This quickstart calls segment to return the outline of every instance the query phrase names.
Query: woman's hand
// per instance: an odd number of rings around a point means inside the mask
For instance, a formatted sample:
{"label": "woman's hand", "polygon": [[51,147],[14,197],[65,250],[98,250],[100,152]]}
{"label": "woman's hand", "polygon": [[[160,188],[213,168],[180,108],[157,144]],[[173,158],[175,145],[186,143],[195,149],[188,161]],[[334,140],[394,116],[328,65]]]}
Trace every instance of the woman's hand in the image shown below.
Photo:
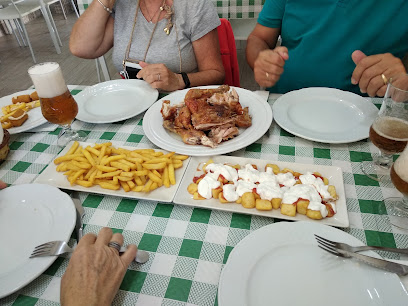
{"label": "woman's hand", "polygon": [[258,56],[254,63],[254,73],[255,81],[261,86],[266,87],[270,87],[274,86],[279,79],[284,70],[285,61],[289,58],[288,51],[286,47],[277,47],[272,50],[269,49],[261,51]]}
{"label": "woman's hand", "polygon": [[87,234],[81,239],[70,260],[66,271],[61,280],[61,290],[60,299],[62,305],[111,305],[122,281],[128,266],[134,259],[136,255],[137,249],[135,245],[129,245],[125,253],[120,256],[118,251],[114,248],[108,246],[108,243],[113,241],[123,246],[123,236],[118,233],[113,234],[110,228],[102,228],[97,237],[92,234]]}
{"label": "woman's hand", "polygon": [[[352,53],[352,59],[356,65],[356,67],[353,72],[351,81],[354,86],[358,84],[362,93],[367,93],[371,98],[376,96],[383,97],[385,94],[388,83],[385,81],[399,74],[406,74],[405,68],[401,60],[390,53],[372,55],[370,56],[365,55],[362,51],[357,50]],[[385,79],[381,76],[384,75]]]}
{"label": "woman's hand", "polygon": [[181,75],[174,73],[167,68],[164,64],[148,64],[144,62],[138,62],[143,69],[138,72],[137,78],[142,78],[151,85],[152,88],[156,88],[165,91],[174,91],[180,89],[184,89],[185,85]]}

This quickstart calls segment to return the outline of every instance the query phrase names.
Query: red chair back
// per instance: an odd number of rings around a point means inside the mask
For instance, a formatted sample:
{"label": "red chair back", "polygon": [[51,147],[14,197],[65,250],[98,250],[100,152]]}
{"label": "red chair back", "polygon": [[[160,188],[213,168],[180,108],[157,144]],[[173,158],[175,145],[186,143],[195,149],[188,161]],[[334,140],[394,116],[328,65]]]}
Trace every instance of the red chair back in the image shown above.
{"label": "red chair back", "polygon": [[224,84],[232,86],[240,87],[239,69],[236,49],[235,40],[231,25],[229,21],[224,18],[220,18],[221,24],[217,29],[218,33],[221,55],[224,68],[225,72],[225,77]]}

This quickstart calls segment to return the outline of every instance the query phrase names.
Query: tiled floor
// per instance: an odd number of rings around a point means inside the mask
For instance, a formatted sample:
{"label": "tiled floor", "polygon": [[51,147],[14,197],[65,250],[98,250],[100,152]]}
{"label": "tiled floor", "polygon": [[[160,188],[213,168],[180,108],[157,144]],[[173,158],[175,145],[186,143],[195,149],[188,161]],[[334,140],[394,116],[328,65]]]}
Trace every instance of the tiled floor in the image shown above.
{"label": "tiled floor", "polygon": [[[67,20],[64,19],[62,14],[54,14],[54,19],[63,45],[61,49],[61,54],[57,54],[51,40],[49,33],[42,16],[29,22],[26,26],[33,49],[38,62],[51,61],[55,61],[60,64],[67,84],[84,85],[92,85],[98,82],[96,71],[95,60],[90,60],[77,58],[70,53],[68,46],[69,38],[72,27],[76,20],[75,13],[70,13]],[[0,38],[0,97],[11,94],[15,92],[27,89],[32,84],[27,72],[28,68],[34,64],[28,47],[19,47],[18,43],[13,35],[7,35]],[[240,68],[241,83],[241,87],[253,90],[260,89],[253,79],[253,74],[245,60],[245,41],[237,41],[237,50]],[[111,53],[107,53],[106,59],[111,77],[113,79],[119,78],[118,74],[111,61]]]}

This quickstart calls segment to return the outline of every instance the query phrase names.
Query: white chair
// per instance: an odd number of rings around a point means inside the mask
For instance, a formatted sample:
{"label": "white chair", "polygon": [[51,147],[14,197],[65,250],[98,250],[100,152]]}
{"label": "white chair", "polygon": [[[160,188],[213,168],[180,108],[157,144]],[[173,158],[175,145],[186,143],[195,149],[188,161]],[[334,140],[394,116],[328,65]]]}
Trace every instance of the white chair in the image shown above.
{"label": "white chair", "polygon": [[[104,56],[102,56],[96,59],[95,58],[96,68],[97,72],[98,82],[101,82],[100,68],[102,71],[102,75],[104,79],[104,81],[108,81],[111,79]],[[93,0],[77,0],[79,10],[80,14],[82,14],[90,4]],[[100,66],[101,68],[98,67]]]}

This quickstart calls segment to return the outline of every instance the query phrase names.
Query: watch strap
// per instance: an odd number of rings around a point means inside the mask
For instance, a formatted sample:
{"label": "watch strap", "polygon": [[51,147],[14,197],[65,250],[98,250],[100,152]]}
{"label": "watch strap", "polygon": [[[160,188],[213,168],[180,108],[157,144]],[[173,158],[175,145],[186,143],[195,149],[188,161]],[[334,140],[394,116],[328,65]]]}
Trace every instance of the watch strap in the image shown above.
{"label": "watch strap", "polygon": [[187,74],[188,73],[182,72],[178,74],[182,74],[181,75],[185,84],[185,87],[183,88],[190,88],[191,86],[190,81]]}

